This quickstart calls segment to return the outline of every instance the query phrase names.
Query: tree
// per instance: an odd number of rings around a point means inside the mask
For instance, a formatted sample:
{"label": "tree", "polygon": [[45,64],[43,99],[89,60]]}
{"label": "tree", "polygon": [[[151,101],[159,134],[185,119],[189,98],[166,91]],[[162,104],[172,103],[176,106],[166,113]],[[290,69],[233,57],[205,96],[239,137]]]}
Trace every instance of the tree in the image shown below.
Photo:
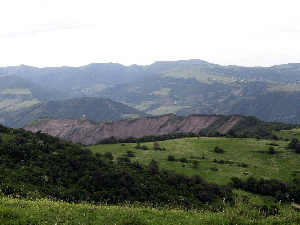
{"label": "tree", "polygon": [[218,147],[217,145],[214,149],[214,152],[217,153],[224,153],[224,150],[223,149]]}
{"label": "tree", "polygon": [[296,146],[299,145],[299,142],[297,138],[293,138],[289,144],[288,143],[288,148],[291,149],[295,149]]}
{"label": "tree", "polygon": [[235,138],[237,137],[234,131],[232,130],[234,129],[229,129],[227,133],[228,136]]}
{"label": "tree", "polygon": [[279,140],[278,136],[274,134],[272,134],[271,137],[272,140]]}
{"label": "tree", "polygon": [[259,135],[256,135],[255,137],[258,142],[261,138]]}
{"label": "tree", "polygon": [[198,161],[194,160],[193,162],[194,166],[194,168],[197,168],[198,164]]}
{"label": "tree", "polygon": [[158,164],[153,158],[149,164],[149,170],[150,174],[155,175],[153,174],[158,174],[159,173],[159,169]]}
{"label": "tree", "polygon": [[269,147],[268,153],[271,154],[275,154],[276,153],[274,147],[270,146],[272,147]]}
{"label": "tree", "polygon": [[175,161],[175,159],[174,155],[169,155],[168,157],[168,161]]}

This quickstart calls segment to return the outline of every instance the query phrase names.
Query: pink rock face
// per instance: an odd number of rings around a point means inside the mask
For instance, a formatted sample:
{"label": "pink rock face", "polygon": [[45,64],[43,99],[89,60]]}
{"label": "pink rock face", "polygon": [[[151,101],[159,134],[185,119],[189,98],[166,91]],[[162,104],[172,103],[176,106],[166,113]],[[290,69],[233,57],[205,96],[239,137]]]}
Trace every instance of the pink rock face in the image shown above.
{"label": "pink rock face", "polygon": [[[64,120],[53,118],[45,121],[41,121],[33,125],[28,125],[24,127],[25,130],[29,130],[33,132],[41,131],[45,133],[75,142],[80,142],[86,144],[95,144],[102,139],[108,138],[112,136],[119,138],[125,138],[131,136],[136,138],[139,137],[151,135],[160,135],[173,133],[190,132],[197,133],[201,130],[206,128],[216,120],[219,116],[211,115],[191,115],[187,117],[178,117],[172,114],[170,114],[157,117],[148,117],[132,120],[125,120],[108,123],[106,122],[96,123],[92,123],[84,116],[80,118]],[[231,118],[221,125],[218,129],[221,133],[225,133],[237,123],[241,118],[237,116],[232,116]]]}

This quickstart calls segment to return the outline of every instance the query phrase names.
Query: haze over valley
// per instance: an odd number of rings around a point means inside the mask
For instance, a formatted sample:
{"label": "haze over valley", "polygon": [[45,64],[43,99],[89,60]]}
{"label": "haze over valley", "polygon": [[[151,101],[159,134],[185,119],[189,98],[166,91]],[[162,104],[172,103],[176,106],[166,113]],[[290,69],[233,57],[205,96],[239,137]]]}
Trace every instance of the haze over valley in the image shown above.
{"label": "haze over valley", "polygon": [[[222,66],[199,60],[181,60],[177,61],[157,62],[147,66],[140,66],[136,65],[128,66],[112,63],[103,63],[91,64],[80,67],[62,67],[40,68],[26,66],[8,67],[0,67],[0,121],[5,125],[13,127],[21,127],[31,120],[47,117],[56,117],[61,119],[78,118],[84,115],[97,122],[130,118],[135,118],[143,116],[156,116],[170,113],[181,116],[187,116],[191,114],[219,114],[228,115],[237,114],[254,116],[264,121],[276,121],[288,123],[300,123],[299,107],[300,103],[300,64],[295,63],[268,67],[256,67]],[[100,115],[102,110],[106,110],[108,106],[104,106],[104,98],[106,102],[113,100],[118,102],[118,107],[124,108],[125,111],[112,107],[120,116],[110,116],[115,114],[107,113],[105,117]],[[78,98],[82,100],[69,100]]]}

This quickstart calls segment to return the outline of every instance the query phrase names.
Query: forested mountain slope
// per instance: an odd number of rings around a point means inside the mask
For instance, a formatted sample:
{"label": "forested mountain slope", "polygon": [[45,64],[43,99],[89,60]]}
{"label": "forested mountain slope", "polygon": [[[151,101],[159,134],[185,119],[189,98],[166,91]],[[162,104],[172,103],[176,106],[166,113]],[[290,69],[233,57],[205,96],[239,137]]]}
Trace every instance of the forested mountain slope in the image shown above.
{"label": "forested mountain slope", "polygon": [[113,121],[120,120],[128,118],[138,118],[143,116],[147,116],[147,114],[131,107],[115,101],[108,99],[92,97],[82,97],[84,98],[79,98],[62,101],[50,101],[33,105],[33,106],[22,109],[15,112],[11,112],[7,113],[2,116],[2,123],[7,126],[17,128],[23,127],[26,123],[30,121],[47,117],[53,117],[61,119],[78,118],[85,115],[92,121]]}

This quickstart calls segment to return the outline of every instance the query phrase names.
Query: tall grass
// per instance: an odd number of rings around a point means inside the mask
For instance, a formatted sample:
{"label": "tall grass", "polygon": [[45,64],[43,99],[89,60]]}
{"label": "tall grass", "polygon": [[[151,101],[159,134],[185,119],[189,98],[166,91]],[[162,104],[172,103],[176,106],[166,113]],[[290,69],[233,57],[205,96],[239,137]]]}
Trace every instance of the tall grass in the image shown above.
{"label": "tall grass", "polygon": [[236,191],[237,201],[235,206],[232,206],[224,204],[224,208],[221,208],[202,211],[198,210],[192,210],[188,211],[176,208],[157,208],[141,204],[133,205],[125,205],[115,206],[107,205],[75,204],[63,202],[56,202],[48,199],[32,200],[15,199],[7,197],[0,197],[0,218],[1,224],[300,224],[300,212],[288,204],[273,203],[278,209],[279,214],[267,216],[261,209],[263,205],[269,204],[274,200],[270,199],[265,199],[255,195],[246,193],[241,191]]}

